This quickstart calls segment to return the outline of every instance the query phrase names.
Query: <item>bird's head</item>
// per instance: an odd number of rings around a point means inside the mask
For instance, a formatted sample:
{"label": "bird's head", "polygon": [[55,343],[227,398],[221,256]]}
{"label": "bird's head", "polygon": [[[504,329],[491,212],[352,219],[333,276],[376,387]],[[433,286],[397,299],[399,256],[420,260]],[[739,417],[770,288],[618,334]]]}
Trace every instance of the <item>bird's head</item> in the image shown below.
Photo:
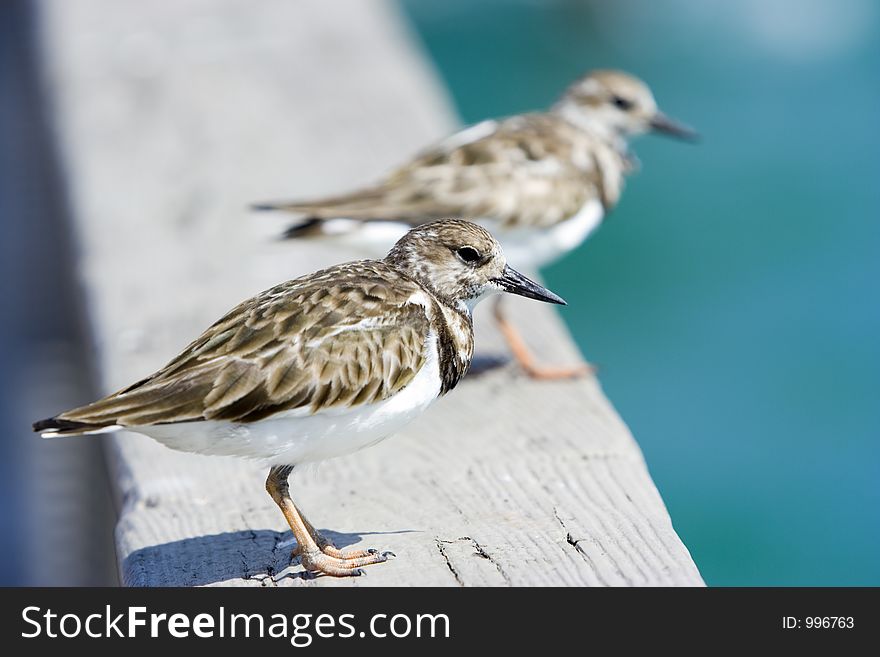
{"label": "bird's head", "polygon": [[439,297],[470,312],[480,300],[494,293],[506,292],[550,303],[565,304],[563,299],[508,266],[500,244],[487,230],[473,223],[458,219],[447,219],[424,224],[413,229],[400,239],[387,256],[386,261],[427,287]]}
{"label": "bird's head", "polygon": [[698,136],[695,130],[668,117],[659,110],[651,90],[642,80],[621,71],[609,70],[595,70],[578,80],[569,87],[553,109],[579,127],[608,139],[624,140],[648,132],[654,132],[688,140],[696,140]]}

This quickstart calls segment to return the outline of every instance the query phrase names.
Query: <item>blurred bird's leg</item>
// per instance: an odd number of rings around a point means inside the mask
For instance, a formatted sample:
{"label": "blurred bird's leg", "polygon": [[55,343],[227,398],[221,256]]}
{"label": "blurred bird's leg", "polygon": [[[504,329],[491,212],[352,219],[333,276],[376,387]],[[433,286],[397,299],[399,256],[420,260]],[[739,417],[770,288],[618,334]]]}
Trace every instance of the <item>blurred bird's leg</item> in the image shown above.
{"label": "blurred bird's leg", "polygon": [[595,372],[595,368],[587,362],[567,367],[551,367],[537,364],[534,357],[519,332],[505,315],[503,311],[503,297],[499,297],[494,300],[493,310],[496,323],[517,362],[529,377],[538,380],[552,380],[578,378]]}
{"label": "blurred bird's leg", "polygon": [[388,557],[375,551],[367,551],[365,556],[351,556],[340,558],[324,552],[313,536],[314,528],[304,520],[289,494],[288,478],[293,466],[275,466],[270,469],[266,482],[266,490],[282,511],[293,533],[298,545],[296,552],[302,557],[302,564],[308,571],[321,573],[333,576],[350,576],[363,574],[359,567],[386,561]]}

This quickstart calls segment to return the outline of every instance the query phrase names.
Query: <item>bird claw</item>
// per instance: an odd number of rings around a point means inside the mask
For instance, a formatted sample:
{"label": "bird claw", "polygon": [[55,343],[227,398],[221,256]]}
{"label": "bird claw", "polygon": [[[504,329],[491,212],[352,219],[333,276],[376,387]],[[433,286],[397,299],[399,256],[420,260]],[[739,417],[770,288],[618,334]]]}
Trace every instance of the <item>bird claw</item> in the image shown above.
{"label": "bird claw", "polygon": [[347,559],[343,559],[331,556],[319,550],[303,554],[302,565],[307,571],[339,577],[352,576],[362,576],[366,574],[361,567],[386,561],[386,557],[382,555],[376,555]]}
{"label": "bird claw", "polygon": [[[378,549],[372,548],[347,552],[339,549],[329,541],[325,539],[317,542],[318,549],[324,554],[332,558],[340,560],[354,560],[376,558],[376,561],[370,561],[370,563],[377,563],[386,560],[387,556],[397,556],[392,552],[384,552],[380,554]],[[303,554],[302,548],[298,545],[291,552],[290,557],[291,561]]]}

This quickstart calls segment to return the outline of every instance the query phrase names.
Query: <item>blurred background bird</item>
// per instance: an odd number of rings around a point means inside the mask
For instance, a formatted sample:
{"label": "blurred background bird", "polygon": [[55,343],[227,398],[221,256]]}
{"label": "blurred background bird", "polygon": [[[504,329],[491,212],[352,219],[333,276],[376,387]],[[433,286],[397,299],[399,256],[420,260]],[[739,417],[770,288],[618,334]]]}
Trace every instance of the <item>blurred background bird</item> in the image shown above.
{"label": "blurred background bird", "polygon": [[[463,217],[477,221],[500,240],[511,262],[532,271],[551,263],[578,247],[601,223],[618,202],[626,175],[637,169],[638,162],[629,150],[629,139],[649,131],[689,140],[697,139],[696,131],[667,117],[659,108],[648,85],[623,71],[595,70],[574,82],[548,111],[522,114],[499,120],[486,120],[462,130],[426,150],[372,186],[323,199],[255,204],[253,209],[286,211],[301,215],[302,220],[285,231],[286,238],[329,238],[355,246],[371,256],[382,253],[412,226],[444,217]],[[548,367],[537,364],[518,332],[503,313],[500,299],[495,302],[495,318],[517,362],[530,377],[545,379],[569,378],[589,372],[589,366]]]}

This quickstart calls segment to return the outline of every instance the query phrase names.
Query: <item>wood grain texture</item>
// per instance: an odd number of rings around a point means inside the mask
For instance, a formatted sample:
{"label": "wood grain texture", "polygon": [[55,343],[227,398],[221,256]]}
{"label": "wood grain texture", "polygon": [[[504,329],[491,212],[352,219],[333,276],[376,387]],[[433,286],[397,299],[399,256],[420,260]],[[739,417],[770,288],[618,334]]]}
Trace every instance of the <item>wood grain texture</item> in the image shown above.
{"label": "wood grain texture", "polygon": [[[80,247],[80,277],[86,289],[98,368],[107,392],[151,373],[238,301],[291,277],[358,255],[327,247],[274,240],[287,219],[247,214],[246,205],[255,199],[325,195],[367,182],[454,127],[454,116],[433,74],[390,3],[348,0],[330,12],[320,0],[142,2],[138,0],[43,0],[43,40]],[[470,376],[403,433],[375,447],[292,476],[292,492],[311,519],[341,547],[359,545],[392,549],[398,558],[369,568],[366,578],[310,578],[289,561],[290,532],[262,485],[266,473],[248,462],[175,453],[142,436],[120,433],[111,445],[120,509],[117,544],[122,581],[129,585],[348,586],[395,585],[702,585],[701,577],[674,529],[632,436],[603,395],[597,381],[533,383],[506,366]],[[507,304],[539,356],[553,363],[580,357],[555,310],[522,299]],[[477,365],[505,353],[490,320],[490,308],[477,309]]]}

